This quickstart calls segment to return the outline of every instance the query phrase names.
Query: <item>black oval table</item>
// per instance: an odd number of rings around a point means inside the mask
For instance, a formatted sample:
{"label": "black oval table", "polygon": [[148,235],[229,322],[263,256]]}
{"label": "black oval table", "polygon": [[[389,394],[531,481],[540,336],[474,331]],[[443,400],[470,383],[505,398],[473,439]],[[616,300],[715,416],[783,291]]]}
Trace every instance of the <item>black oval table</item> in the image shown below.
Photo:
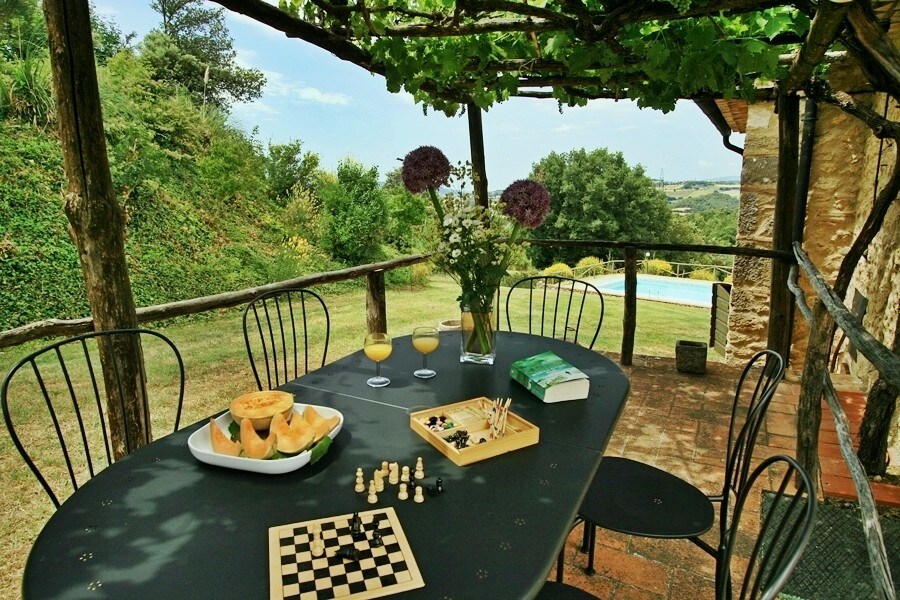
{"label": "black oval table", "polygon": [[[333,407],[342,412],[346,422],[325,456],[316,463],[284,475],[264,475],[201,464],[188,452],[187,439],[205,420],[156,441],[106,468],[64,502],[42,530],[29,555],[23,579],[23,597],[40,599],[269,598],[268,528],[281,525],[388,506],[394,507],[426,585],[398,595],[403,598],[453,599],[530,598],[537,594],[553,566],[625,402],[629,387],[627,377],[612,361],[595,352],[564,342],[525,334],[499,333],[497,362],[492,366],[459,364],[459,332],[443,332],[439,349],[428,357],[438,376],[422,381],[411,375],[422,363],[408,336],[394,340],[394,352],[382,365],[382,374],[392,379],[389,387],[374,389],[364,383],[374,372],[374,364],[359,351],[283,386],[300,402]],[[512,398],[511,410],[540,428],[540,443],[463,467],[456,466],[409,428],[409,411],[481,396]],[[508,377],[511,361],[551,349],[591,376],[590,396],[585,400],[545,404]],[[374,506],[354,490],[356,468],[363,467],[367,480],[384,459],[412,466],[421,455],[429,481],[441,476],[445,491],[418,504],[384,492]]]}

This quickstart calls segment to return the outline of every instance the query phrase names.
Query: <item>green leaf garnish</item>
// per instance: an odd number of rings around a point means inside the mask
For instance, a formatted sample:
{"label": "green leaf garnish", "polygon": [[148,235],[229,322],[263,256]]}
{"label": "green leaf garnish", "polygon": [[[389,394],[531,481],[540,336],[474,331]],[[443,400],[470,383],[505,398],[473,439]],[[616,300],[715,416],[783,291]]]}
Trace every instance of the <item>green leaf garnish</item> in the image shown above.
{"label": "green leaf garnish", "polygon": [[232,420],[228,427],[228,431],[231,437],[231,441],[238,441],[240,437],[240,426],[236,422]]}
{"label": "green leaf garnish", "polygon": [[309,464],[313,464],[326,454],[331,444],[332,440],[329,436],[326,436],[316,444],[312,449]]}

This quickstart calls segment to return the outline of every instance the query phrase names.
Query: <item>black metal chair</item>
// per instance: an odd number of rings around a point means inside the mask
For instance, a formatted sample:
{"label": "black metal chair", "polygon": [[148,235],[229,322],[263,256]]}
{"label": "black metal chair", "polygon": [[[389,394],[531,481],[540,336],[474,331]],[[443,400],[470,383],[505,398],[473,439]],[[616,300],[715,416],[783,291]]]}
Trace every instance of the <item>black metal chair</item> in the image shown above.
{"label": "black metal chair", "polygon": [[[243,317],[243,328],[246,347],[252,370],[259,390],[272,389],[309,371],[311,354],[317,344],[321,344],[322,360],[312,368],[317,368],[325,364],[330,334],[330,320],[326,304],[318,294],[308,289],[294,288],[267,292],[257,297],[246,307]],[[263,372],[265,376],[265,387],[262,376]]]}
{"label": "black metal chair", "polygon": [[[147,356],[145,370],[151,370],[154,380],[162,383],[139,390],[145,403],[142,410],[147,438],[142,441],[148,444],[153,431],[173,422],[172,432],[179,428],[184,394],[185,376],[182,358],[177,348],[166,336],[150,330],[133,328],[88,333],[57,342],[34,352],[17,362],[7,374],[0,388],[0,402],[10,439],[57,509],[67,480],[73,491],[115,460],[109,432],[110,407],[104,400],[108,386],[114,386],[122,400],[127,376],[120,361],[114,359],[104,368],[99,357],[101,349],[114,357],[137,348],[141,361]],[[126,409],[123,401],[112,413],[121,419]],[[125,449],[136,447],[125,428]],[[50,419],[39,418],[45,410]],[[169,416],[174,410],[174,422]]]}
{"label": "black metal chair", "polygon": [[[709,496],[688,482],[653,466],[631,459],[616,457],[604,457],[580,508],[577,522],[584,521],[583,550],[589,553],[587,572],[593,574],[596,526],[626,534],[653,538],[688,539],[714,557],[718,550],[699,537],[712,527],[714,520],[714,502],[719,504],[720,540],[728,527],[729,496],[740,492],[747,479],[754,446],[769,404],[784,373],[784,362],[779,354],[769,349],[755,354],[744,368],[736,388],[731,414],[728,439],[725,451],[725,477],[721,493]],[[558,570],[558,580],[563,574]]]}
{"label": "black metal chair", "polygon": [[[792,458],[779,455],[764,460],[747,478],[737,498],[732,518],[721,539],[716,556],[716,600],[748,599],[773,600],[786,583],[807,545],[815,523],[816,505],[815,491],[805,470]],[[744,525],[745,509],[751,495],[761,494],[765,490],[771,490],[769,509],[760,511],[758,535],[755,525],[757,514],[752,514],[752,526]],[[735,561],[736,549],[740,546],[746,548],[748,539],[753,540],[749,558],[741,556]],[[755,513],[755,509],[750,509],[748,513]]]}
{"label": "black metal chair", "polygon": [[[577,344],[581,333],[591,337],[587,347],[592,349],[598,337],[604,314],[604,303],[602,295],[596,286],[581,280],[565,277],[544,275],[525,278],[515,282],[507,293],[506,304],[507,328],[511,331],[520,331],[570,341]],[[511,302],[515,303],[527,295],[527,312],[511,310]]]}

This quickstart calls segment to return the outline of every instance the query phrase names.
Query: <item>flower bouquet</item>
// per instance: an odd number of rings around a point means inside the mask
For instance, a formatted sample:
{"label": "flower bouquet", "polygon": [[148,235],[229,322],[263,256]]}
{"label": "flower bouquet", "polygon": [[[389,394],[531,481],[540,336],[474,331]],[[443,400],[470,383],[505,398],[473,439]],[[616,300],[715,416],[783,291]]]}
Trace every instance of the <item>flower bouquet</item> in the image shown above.
{"label": "flower bouquet", "polygon": [[532,229],[540,225],[547,216],[550,206],[549,192],[540,184],[530,180],[519,180],[510,185],[502,194],[500,200],[485,207],[476,204],[473,197],[462,192],[438,197],[437,190],[454,179],[464,179],[470,174],[465,167],[454,169],[446,157],[438,148],[423,146],[409,153],[403,161],[402,177],[406,188],[413,194],[428,191],[440,226],[440,239],[435,260],[437,266],[452,276],[462,289],[458,299],[462,313],[462,332],[461,361],[492,365],[496,354],[494,330],[492,320],[494,298],[502,280],[507,273],[515,246],[521,243],[520,235],[523,228]]}

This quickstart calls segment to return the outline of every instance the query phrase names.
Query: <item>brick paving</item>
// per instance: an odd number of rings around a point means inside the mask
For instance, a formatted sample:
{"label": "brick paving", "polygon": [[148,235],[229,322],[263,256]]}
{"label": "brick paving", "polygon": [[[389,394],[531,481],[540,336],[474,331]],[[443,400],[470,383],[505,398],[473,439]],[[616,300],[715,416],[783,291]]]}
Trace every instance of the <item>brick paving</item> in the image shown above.
{"label": "brick paving", "polygon": [[[664,469],[689,481],[707,493],[719,493],[724,470],[724,445],[728,431],[731,403],[741,369],[710,362],[705,376],[677,373],[673,358],[635,357],[633,366],[623,368],[630,378],[630,396],[605,454],[640,460]],[[629,536],[598,529],[595,564],[596,573],[590,576],[582,572],[588,557],[579,551],[582,529],[579,525],[570,535],[565,548],[564,580],[601,598],[612,600],[688,600],[714,598],[714,559],[687,540],[660,540]],[[796,455],[796,419],[799,384],[797,375],[789,372],[769,407],[766,424],[757,441],[755,456],[757,460],[776,454]],[[717,524],[704,538],[715,546]],[[842,380],[837,387],[854,392],[852,381]],[[832,417],[826,412],[823,421]]]}

